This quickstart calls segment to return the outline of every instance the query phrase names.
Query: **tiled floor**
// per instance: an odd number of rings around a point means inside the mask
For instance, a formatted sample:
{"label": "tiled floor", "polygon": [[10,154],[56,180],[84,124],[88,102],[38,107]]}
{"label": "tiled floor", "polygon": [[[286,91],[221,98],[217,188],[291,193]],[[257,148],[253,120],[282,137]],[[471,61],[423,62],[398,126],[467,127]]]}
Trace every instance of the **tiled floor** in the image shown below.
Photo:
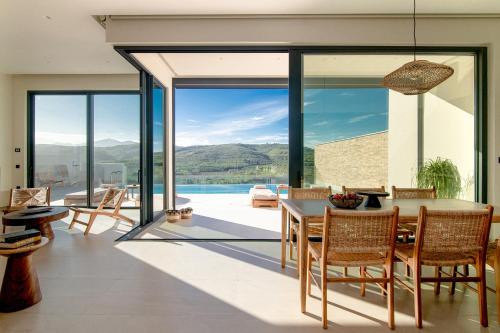
{"label": "tiled floor", "polygon": [[[143,241],[114,242],[129,226],[99,220],[89,237],[84,237],[81,230],[66,231],[67,221],[55,224],[56,239],[35,254],[34,262],[37,267],[44,299],[40,303],[26,310],[9,314],[0,314],[0,332],[121,332],[252,332],[321,332],[319,292],[313,288],[314,297],[308,299],[308,314],[299,313],[298,283],[293,263],[282,272],[279,262],[279,242],[227,242],[223,243]],[[412,297],[407,291],[396,289],[396,332],[499,332],[493,294],[489,294],[489,307],[490,329],[480,329],[476,295],[470,291],[462,292],[461,286],[454,297],[449,296],[445,287],[439,297],[434,296],[429,285],[424,292],[424,330],[414,329]],[[390,332],[386,325],[385,301],[373,287],[364,299],[359,296],[359,289],[354,285],[335,285],[329,293],[330,332]],[[0,274],[3,273],[5,261],[0,261]]]}

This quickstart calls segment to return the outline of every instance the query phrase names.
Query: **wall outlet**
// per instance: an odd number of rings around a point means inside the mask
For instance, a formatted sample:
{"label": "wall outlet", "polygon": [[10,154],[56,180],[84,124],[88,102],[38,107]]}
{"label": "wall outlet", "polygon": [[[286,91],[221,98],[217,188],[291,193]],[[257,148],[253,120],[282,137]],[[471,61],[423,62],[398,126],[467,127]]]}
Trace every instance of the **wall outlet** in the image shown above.
{"label": "wall outlet", "polygon": [[15,152],[21,152],[21,148],[15,148]]}
{"label": "wall outlet", "polygon": [[15,167],[17,168],[15,169],[17,169],[21,168],[20,167],[19,163],[18,165],[17,163]]}

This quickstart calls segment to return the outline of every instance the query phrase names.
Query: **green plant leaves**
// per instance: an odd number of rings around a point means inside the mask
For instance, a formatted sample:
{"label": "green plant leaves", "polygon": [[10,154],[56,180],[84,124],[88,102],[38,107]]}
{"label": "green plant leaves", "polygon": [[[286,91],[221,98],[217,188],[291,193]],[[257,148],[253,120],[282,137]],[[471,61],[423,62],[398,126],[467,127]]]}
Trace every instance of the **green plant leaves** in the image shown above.
{"label": "green plant leaves", "polygon": [[451,160],[438,157],[434,159],[427,160],[422,167],[418,170],[416,178],[417,178],[417,184],[419,188],[429,188],[435,185],[437,198],[457,198],[461,191],[461,178],[457,167]]}

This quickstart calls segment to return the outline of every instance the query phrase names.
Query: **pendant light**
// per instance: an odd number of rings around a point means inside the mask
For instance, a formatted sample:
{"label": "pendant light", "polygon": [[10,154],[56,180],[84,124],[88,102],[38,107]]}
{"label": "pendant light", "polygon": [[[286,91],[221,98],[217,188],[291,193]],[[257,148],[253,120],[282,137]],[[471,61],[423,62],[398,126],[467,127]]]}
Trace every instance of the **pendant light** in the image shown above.
{"label": "pendant light", "polygon": [[382,83],[383,86],[407,95],[415,95],[422,94],[435,87],[450,77],[455,71],[449,66],[432,62],[425,60],[416,60],[416,0],[413,0],[413,22],[414,60],[405,64],[399,68],[385,76]]}

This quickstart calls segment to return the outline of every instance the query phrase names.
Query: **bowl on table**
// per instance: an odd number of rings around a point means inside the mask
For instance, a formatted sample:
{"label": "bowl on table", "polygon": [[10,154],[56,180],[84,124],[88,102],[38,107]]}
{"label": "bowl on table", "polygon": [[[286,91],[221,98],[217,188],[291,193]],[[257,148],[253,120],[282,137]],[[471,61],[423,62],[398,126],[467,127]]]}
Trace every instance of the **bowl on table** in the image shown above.
{"label": "bowl on table", "polygon": [[329,200],[331,204],[338,208],[345,209],[355,209],[359,206],[360,206],[363,201],[363,197],[358,195],[354,193],[338,193],[329,196]]}

